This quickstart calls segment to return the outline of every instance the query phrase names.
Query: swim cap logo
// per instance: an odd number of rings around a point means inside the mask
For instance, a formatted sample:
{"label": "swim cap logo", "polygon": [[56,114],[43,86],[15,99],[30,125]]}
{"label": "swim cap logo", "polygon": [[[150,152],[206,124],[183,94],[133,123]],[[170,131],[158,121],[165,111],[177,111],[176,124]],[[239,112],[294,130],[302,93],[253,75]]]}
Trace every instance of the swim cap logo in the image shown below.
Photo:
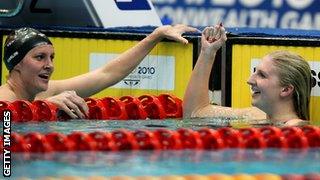
{"label": "swim cap logo", "polygon": [[120,10],[151,10],[151,7],[147,0],[114,0],[117,6]]}
{"label": "swim cap logo", "polygon": [[7,61],[9,64],[12,59],[13,59],[19,54],[18,51],[16,51],[10,56],[9,57],[7,60]]}
{"label": "swim cap logo", "polygon": [[40,42],[36,44],[36,46],[47,45],[49,45],[49,43],[47,42]]}

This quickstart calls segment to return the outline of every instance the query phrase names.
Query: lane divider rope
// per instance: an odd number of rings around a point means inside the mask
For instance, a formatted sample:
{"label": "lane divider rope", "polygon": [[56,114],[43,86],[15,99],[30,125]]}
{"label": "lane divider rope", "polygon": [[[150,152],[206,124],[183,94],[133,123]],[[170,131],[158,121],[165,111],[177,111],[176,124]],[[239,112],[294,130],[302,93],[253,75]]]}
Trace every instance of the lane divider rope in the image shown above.
{"label": "lane divider rope", "polygon": [[[315,126],[289,127],[281,127],[267,126],[260,128],[245,128],[237,129],[226,127],[216,129],[202,128],[195,130],[186,128],[182,128],[174,130],[166,129],[144,130],[146,129],[132,130],[120,129],[108,132],[99,131],[95,132],[83,132],[75,131],[69,134],[65,134],[57,132],[51,132],[43,134],[38,132],[29,132],[25,134],[21,134],[15,132],[11,134],[11,152],[43,153],[67,151],[112,151],[135,150],[178,150],[189,149],[212,150],[217,150],[227,148],[248,148],[253,149],[276,148],[286,149],[291,148],[308,149],[306,148],[320,147],[320,128]],[[0,142],[3,145],[3,140],[1,135]],[[2,151],[2,146],[0,149]]]}
{"label": "lane divider rope", "polygon": [[[105,97],[100,99],[96,98],[84,98],[89,108],[89,113],[86,119],[111,120],[136,120],[175,118],[182,118],[182,100],[173,95],[167,94],[161,94],[157,96],[151,95],[143,95],[138,97],[128,96],[123,96],[119,98]],[[3,120],[3,111],[8,110],[11,112],[11,122],[46,121],[54,121],[71,119],[65,112],[58,109],[57,106],[50,102],[43,100],[38,100],[31,102],[24,100],[17,100],[13,102],[0,101],[0,119]]]}

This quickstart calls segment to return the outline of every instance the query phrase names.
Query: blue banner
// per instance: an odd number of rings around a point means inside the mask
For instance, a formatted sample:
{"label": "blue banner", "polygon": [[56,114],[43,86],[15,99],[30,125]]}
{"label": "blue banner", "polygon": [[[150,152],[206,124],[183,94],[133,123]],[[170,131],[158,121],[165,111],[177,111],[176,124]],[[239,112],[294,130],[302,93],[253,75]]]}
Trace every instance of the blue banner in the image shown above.
{"label": "blue banner", "polygon": [[242,27],[265,28],[308,29],[320,30],[320,0],[152,0],[154,6],[163,23],[166,24],[174,24],[181,23],[196,26],[206,26],[215,24],[222,22],[227,27]]}
{"label": "blue banner", "polygon": [[151,10],[151,8],[147,0],[133,0],[127,1],[119,0],[115,0],[115,2],[118,8],[122,10]]}

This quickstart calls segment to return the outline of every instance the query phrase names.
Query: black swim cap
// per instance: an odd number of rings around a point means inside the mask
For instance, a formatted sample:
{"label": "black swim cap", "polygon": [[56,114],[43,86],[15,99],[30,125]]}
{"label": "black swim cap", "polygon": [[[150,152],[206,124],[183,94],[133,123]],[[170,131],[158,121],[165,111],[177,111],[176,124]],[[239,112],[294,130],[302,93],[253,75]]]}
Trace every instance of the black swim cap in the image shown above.
{"label": "black swim cap", "polygon": [[9,35],[6,41],[4,49],[4,61],[7,68],[10,71],[19,63],[30,50],[37,46],[42,45],[50,44],[52,45],[51,41],[42,33],[34,29],[30,28],[21,28],[19,29],[14,31],[13,34]]}

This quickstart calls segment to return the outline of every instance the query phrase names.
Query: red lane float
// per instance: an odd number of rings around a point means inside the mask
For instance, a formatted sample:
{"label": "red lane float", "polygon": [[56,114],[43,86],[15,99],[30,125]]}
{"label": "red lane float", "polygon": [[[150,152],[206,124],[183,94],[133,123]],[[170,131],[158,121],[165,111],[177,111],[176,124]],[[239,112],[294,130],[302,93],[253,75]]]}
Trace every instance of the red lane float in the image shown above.
{"label": "red lane float", "polygon": [[11,147],[10,147],[12,152],[29,152],[30,150],[30,146],[28,146],[23,136],[17,133],[12,133],[11,136]]}
{"label": "red lane float", "polygon": [[243,138],[241,134],[238,130],[232,128],[226,127],[222,128],[220,128],[219,127],[218,132],[224,141],[224,143],[225,147],[232,148],[240,148],[244,147],[244,143]]}
{"label": "red lane float", "polygon": [[286,138],[287,139],[288,147],[293,148],[307,148],[308,146],[308,140],[305,136],[301,128],[297,127],[285,127],[281,129],[282,133]]}
{"label": "red lane float", "polygon": [[38,121],[55,121],[59,118],[57,116],[58,108],[53,103],[43,100],[37,100],[32,102],[33,106],[34,104],[35,110],[34,112],[38,115]]}
{"label": "red lane float", "polygon": [[125,104],[125,109],[127,113],[128,117],[128,119],[136,120],[139,119],[143,120],[147,119],[148,115],[146,111],[145,111],[143,106],[141,102],[138,98],[130,96],[124,96],[119,99]]}
{"label": "red lane float", "polygon": [[77,151],[93,151],[97,150],[97,143],[89,134],[82,132],[74,131],[76,132],[73,132],[67,136],[69,140],[71,140],[75,145],[75,149],[77,149]]}
{"label": "red lane float", "polygon": [[287,140],[283,135],[281,129],[276,127],[271,126],[267,126],[265,127],[259,128],[260,131],[265,141],[267,147],[274,148],[286,148],[288,147]]}
{"label": "red lane float", "polygon": [[18,113],[18,117],[17,122],[21,122],[32,121],[38,120],[38,114],[34,111],[36,111],[36,109],[34,105],[28,101],[22,100],[16,100],[18,101],[14,101],[12,104],[17,112]]}
{"label": "red lane float", "polygon": [[[105,97],[100,99],[94,98],[83,98],[87,104],[89,109],[89,113],[86,119],[103,120],[135,120],[139,119],[143,120],[148,118],[151,119],[180,118],[182,117],[182,100],[173,95],[165,94],[160,94],[159,96],[149,95],[144,95],[137,97],[127,96],[119,97],[121,98]],[[1,117],[4,110],[8,110],[12,113],[10,119],[14,122],[41,121],[49,121],[66,120],[71,119],[68,114],[61,110],[54,104],[45,100],[38,100],[31,102],[23,100],[18,100],[13,102],[4,101],[0,101],[0,107]],[[0,120],[3,121],[3,116]]]}
{"label": "red lane float", "polygon": [[320,147],[320,129],[319,127],[311,126],[303,126],[301,129],[308,140],[308,143],[310,147]]}
{"label": "red lane float", "polygon": [[156,138],[159,140],[161,147],[162,150],[177,150],[182,148],[182,146],[180,136],[178,132],[172,130],[166,129],[158,129],[153,132]]}
{"label": "red lane float", "polygon": [[[175,130],[164,129],[148,130],[136,130],[132,131],[124,129],[120,129],[109,132],[103,132],[101,131],[88,133],[75,131],[70,134],[66,135],[56,132],[51,132],[46,134],[42,134],[38,132],[30,132],[24,135],[16,133],[12,133],[11,138],[12,143],[11,146],[12,152],[32,152],[43,153],[55,151],[111,151],[134,150],[168,150],[193,149],[218,150],[224,148],[252,148],[256,149],[271,148],[280,148],[284,149],[291,148],[295,148],[304,149],[310,147],[320,147],[318,141],[320,128],[315,126],[298,127],[282,128],[274,129],[277,127],[259,128],[245,128],[241,129],[223,128],[216,129],[203,128],[196,130],[182,128]],[[299,133],[299,135],[293,133],[289,135],[289,131]],[[269,133],[264,133],[264,132],[271,130]],[[276,135],[280,130],[281,133]],[[278,132],[276,134],[270,132]],[[287,135],[280,134],[284,133]]]}
{"label": "red lane float", "polygon": [[106,109],[104,105],[101,101],[102,100],[91,98],[86,98],[84,99],[88,106],[89,110],[88,119],[93,119],[100,120],[107,119],[108,115],[107,114]]}
{"label": "red lane float", "polygon": [[106,98],[102,98],[101,101],[106,109],[107,117],[107,119],[114,120],[127,120],[128,118],[128,116],[125,108],[125,104],[121,101],[118,99],[110,97],[104,97]]}
{"label": "red lane float", "polygon": [[111,133],[112,138],[115,142],[116,148],[119,150],[138,150],[139,145],[138,144],[136,138],[134,137],[132,132],[128,130],[123,129],[119,129],[112,132]]}
{"label": "red lane float", "polygon": [[221,149],[225,147],[224,142],[224,141],[221,136],[216,130],[207,128],[203,128],[196,131],[199,133],[201,141],[202,141],[203,147],[203,148],[208,150],[213,149]]}
{"label": "red lane float", "polygon": [[51,132],[47,134],[46,133],[45,137],[52,148],[53,146],[54,151],[59,151],[57,152],[64,151],[72,151],[76,150],[76,146],[75,141],[73,141],[70,137],[69,139],[66,135],[56,132]]}
{"label": "red lane float", "polygon": [[183,150],[184,149],[203,149],[203,145],[200,135],[201,134],[197,131],[195,131],[190,129],[182,128],[181,128],[176,131],[179,133],[181,140]]}
{"label": "red lane float", "polygon": [[16,122],[17,122],[19,118],[18,113],[13,105],[13,104],[8,101],[0,101],[0,118],[2,119],[0,119],[2,122],[4,118],[3,115],[4,113],[2,112],[6,111],[10,111],[11,113],[11,121]]}
{"label": "red lane float", "polygon": [[96,142],[96,146],[97,150],[102,151],[117,151],[118,149],[115,144],[115,142],[112,137],[111,135],[112,134],[108,132],[96,131],[98,132],[93,132],[89,133],[89,136]]}
{"label": "red lane float", "polygon": [[141,102],[145,111],[147,112],[148,116],[148,118],[153,119],[162,119],[166,118],[166,114],[162,104],[161,103],[157,97],[152,95],[141,95],[143,96],[139,96],[138,98]]}
{"label": "red lane float", "polygon": [[266,146],[266,142],[261,133],[262,132],[258,130],[260,129],[252,128],[242,128],[244,129],[240,129],[239,131],[242,135],[244,142],[244,147],[247,148],[265,148]]}
{"label": "red lane float", "polygon": [[143,150],[157,150],[161,149],[161,145],[159,141],[155,136],[153,132],[146,130],[137,130],[133,132],[133,135],[136,140],[138,145],[138,149]]}
{"label": "red lane float", "polygon": [[173,95],[166,94],[162,94],[158,96],[158,98],[162,105],[165,111],[166,117],[167,118],[177,118],[182,117],[182,100]]}
{"label": "red lane float", "polygon": [[38,132],[29,132],[23,136],[25,142],[30,150],[30,152],[37,153],[45,153],[52,152],[53,150],[53,148],[49,143],[46,137],[40,133]]}

